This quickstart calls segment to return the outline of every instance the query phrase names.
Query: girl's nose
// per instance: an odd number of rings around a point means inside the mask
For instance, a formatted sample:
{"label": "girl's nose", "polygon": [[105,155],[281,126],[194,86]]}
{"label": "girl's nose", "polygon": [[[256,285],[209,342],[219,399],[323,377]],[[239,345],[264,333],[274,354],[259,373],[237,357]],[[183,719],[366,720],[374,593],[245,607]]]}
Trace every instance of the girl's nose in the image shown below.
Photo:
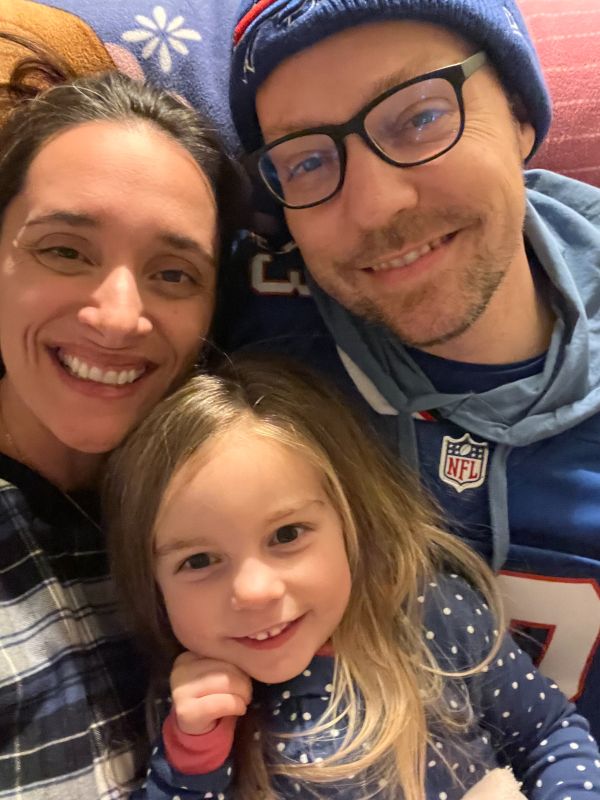
{"label": "girl's nose", "polygon": [[234,610],[253,609],[259,609],[281,599],[285,592],[285,584],[278,572],[269,565],[257,559],[247,559],[236,573],[232,587],[231,603]]}

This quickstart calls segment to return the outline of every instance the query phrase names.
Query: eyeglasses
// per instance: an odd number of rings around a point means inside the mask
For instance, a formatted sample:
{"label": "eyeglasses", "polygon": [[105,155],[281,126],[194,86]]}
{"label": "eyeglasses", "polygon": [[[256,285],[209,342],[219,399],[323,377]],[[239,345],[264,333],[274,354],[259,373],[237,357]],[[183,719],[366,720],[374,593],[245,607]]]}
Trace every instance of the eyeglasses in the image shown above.
{"label": "eyeglasses", "polygon": [[270,193],[286,207],[292,209],[309,208],[326,202],[340,190],[344,180],[347,160],[345,138],[351,134],[358,134],[372,151],[387,163],[399,167],[411,167],[426,163],[439,157],[456,145],[464,132],[465,116],[462,88],[465,81],[486,63],[486,54],[480,51],[463,61],[416,77],[393,87],[373,99],[346,123],[316,127],[291,133],[259,149],[250,157]]}

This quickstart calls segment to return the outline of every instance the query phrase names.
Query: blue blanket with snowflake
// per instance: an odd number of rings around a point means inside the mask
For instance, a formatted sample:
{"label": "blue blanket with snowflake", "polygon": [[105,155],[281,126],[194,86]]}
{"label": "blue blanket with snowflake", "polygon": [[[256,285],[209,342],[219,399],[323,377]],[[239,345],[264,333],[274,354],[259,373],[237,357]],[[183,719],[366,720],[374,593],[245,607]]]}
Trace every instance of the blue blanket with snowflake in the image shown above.
{"label": "blue blanket with snowflake", "polygon": [[89,26],[103,43],[117,67],[132,76],[143,77],[182,96],[190,103],[213,119],[233,149],[237,145],[229,113],[228,100],[229,55],[235,16],[240,0],[159,0],[85,0],[37,0],[43,4],[73,13]]}

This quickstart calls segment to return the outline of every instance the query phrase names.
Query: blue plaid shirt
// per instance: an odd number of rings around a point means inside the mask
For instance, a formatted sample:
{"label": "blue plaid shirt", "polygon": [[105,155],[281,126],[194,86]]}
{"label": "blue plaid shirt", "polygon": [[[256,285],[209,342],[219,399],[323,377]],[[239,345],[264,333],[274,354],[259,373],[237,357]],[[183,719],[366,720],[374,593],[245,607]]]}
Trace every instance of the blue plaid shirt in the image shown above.
{"label": "blue plaid shirt", "polygon": [[120,625],[101,534],[55,487],[19,463],[0,455],[0,714],[0,796],[30,800],[113,800],[125,798],[144,756],[143,748],[145,675],[131,642]]}

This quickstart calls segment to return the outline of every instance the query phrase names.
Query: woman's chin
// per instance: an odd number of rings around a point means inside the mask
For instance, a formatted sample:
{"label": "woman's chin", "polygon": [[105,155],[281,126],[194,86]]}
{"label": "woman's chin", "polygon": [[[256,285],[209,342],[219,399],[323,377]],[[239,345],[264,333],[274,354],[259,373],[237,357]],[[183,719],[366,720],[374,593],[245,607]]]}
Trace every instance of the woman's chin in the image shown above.
{"label": "woman's chin", "polygon": [[55,431],[54,435],[62,444],[70,450],[84,454],[101,456],[112,451],[123,441],[129,430],[121,427],[117,430],[97,431]]}

